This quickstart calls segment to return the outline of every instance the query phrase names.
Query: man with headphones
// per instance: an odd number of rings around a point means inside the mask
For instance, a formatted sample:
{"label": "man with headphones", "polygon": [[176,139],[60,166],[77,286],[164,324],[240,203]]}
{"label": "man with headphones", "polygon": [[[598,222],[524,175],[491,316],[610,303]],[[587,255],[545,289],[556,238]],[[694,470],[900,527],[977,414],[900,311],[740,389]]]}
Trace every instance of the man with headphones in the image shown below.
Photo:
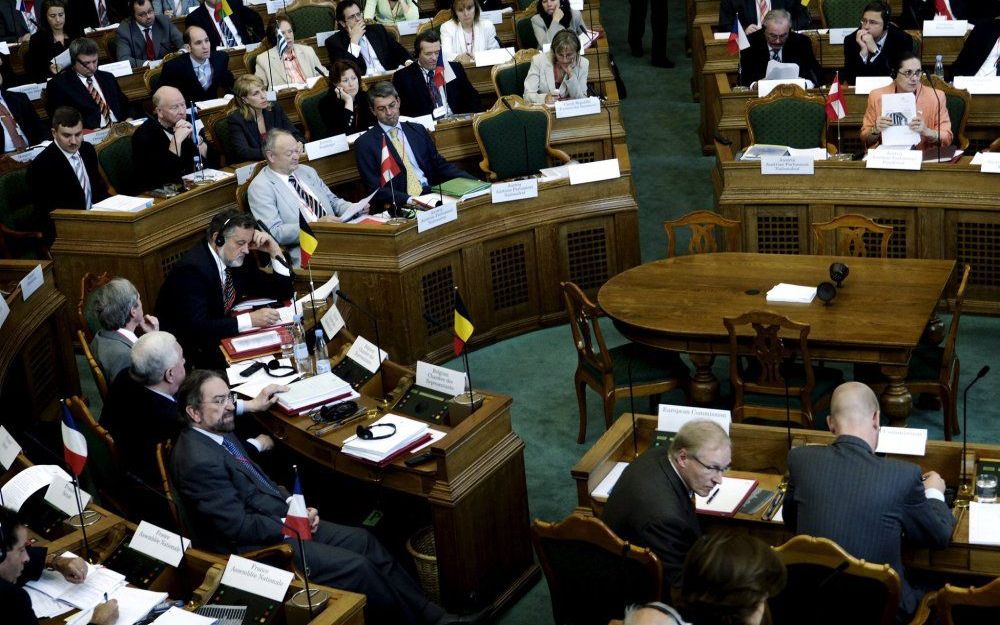
{"label": "man with headphones", "polygon": [[953,138],[951,122],[943,92],[921,83],[922,72],[920,58],[910,51],[901,55],[889,71],[894,83],[874,90],[869,95],[860,136],[867,147],[882,143],[882,132],[895,124],[892,118],[882,113],[882,97],[887,94],[913,93],[916,101],[916,115],[907,121],[907,126],[919,135],[919,142],[914,147],[922,149],[939,144],[943,147],[951,145]]}
{"label": "man with headphones", "polygon": [[46,86],[46,108],[50,118],[60,106],[68,106],[77,109],[82,116],[84,129],[96,129],[127,119],[129,112],[128,100],[121,90],[115,77],[110,73],[99,69],[99,49],[95,40],[87,38],[79,38],[70,43],[69,49],[71,65],[49,81]]}
{"label": "man with headphones", "polygon": [[888,2],[875,1],[867,4],[863,9],[859,28],[850,35],[845,38],[843,47],[844,59],[844,67],[840,78],[848,84],[853,85],[857,76],[889,76],[892,65],[904,52],[913,52],[913,40],[911,36],[891,22],[891,8]]}
{"label": "man with headphones", "polygon": [[[270,234],[257,230],[253,215],[232,209],[216,215],[209,225],[206,241],[198,243],[181,257],[168,274],[158,295],[156,310],[162,329],[176,335],[189,361],[196,367],[218,368],[226,366],[219,347],[220,340],[257,328],[269,327],[281,321],[278,311],[270,306],[237,315],[233,313],[233,306],[244,298],[269,298],[283,302],[293,296],[293,280],[281,248]],[[260,252],[269,256],[273,272],[267,273],[259,268],[251,252]]]}

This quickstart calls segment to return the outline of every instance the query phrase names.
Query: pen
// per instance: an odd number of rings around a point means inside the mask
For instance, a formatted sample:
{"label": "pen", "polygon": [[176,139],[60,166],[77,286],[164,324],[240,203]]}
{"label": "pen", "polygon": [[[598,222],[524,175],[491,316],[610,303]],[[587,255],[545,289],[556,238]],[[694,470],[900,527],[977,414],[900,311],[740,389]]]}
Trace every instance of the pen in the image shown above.
{"label": "pen", "polygon": [[716,486],[710,494],[706,502],[706,504],[710,504],[717,495],[721,489],[719,486]]}

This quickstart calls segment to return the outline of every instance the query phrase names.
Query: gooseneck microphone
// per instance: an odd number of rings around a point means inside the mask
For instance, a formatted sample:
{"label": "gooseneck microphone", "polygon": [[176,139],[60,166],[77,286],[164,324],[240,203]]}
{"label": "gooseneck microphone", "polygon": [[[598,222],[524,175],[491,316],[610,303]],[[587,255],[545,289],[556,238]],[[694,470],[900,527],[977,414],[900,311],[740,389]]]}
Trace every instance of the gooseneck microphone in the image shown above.
{"label": "gooseneck microphone", "polygon": [[362,306],[354,301],[340,289],[336,289],[336,294],[347,303],[367,316],[373,322],[375,335],[375,344],[377,352],[378,368],[377,372],[379,376],[380,380],[382,395],[383,400],[388,394],[385,385],[383,369],[382,353],[378,318],[366,308]]}
{"label": "gooseneck microphone", "polygon": [[961,463],[962,473],[962,482],[961,486],[966,484],[967,475],[966,470],[967,434],[968,430],[967,421],[967,415],[968,403],[967,399],[969,391],[974,385],[988,374],[990,370],[990,365],[985,365],[979,371],[972,381],[966,387],[963,393],[963,423],[962,430],[963,438]]}

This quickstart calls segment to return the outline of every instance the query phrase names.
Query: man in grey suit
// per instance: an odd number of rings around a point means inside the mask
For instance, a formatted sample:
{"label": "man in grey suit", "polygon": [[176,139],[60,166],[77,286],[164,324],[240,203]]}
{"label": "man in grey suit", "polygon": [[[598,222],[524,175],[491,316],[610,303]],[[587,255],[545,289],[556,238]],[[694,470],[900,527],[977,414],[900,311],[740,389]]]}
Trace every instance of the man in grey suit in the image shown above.
{"label": "man in grey suit", "polygon": [[905,579],[901,556],[901,540],[904,536],[909,543],[944,549],[949,543],[955,521],[944,500],[945,482],[935,471],[922,474],[917,464],[876,456],[874,450],[878,445],[880,417],[878,398],[870,388],[858,382],[849,382],[837,387],[832,396],[828,428],[838,437],[832,445],[797,447],[788,453],[789,482],[783,512],[785,525],[794,532],[833,540],[853,556],[870,562],[890,564],[899,574],[902,582],[900,610],[907,615],[914,612],[921,595]]}
{"label": "man in grey suit", "polygon": [[131,350],[137,339],[137,332],[145,333],[159,330],[159,323],[156,317],[144,313],[139,293],[131,282],[123,278],[116,278],[94,291],[92,310],[102,328],[94,337],[91,343],[91,352],[100,365],[109,387],[119,372],[130,366]]}
{"label": "man in grey suit", "polygon": [[300,215],[307,222],[340,222],[367,209],[367,203],[355,210],[352,203],[336,196],[326,185],[313,167],[299,164],[300,144],[292,134],[283,129],[271,129],[268,134],[264,151],[268,164],[252,181],[248,189],[248,200],[252,214],[268,228],[279,244],[289,246],[289,253],[296,267],[300,266],[299,237],[299,221]]}
{"label": "man in grey suit", "polygon": [[177,51],[183,46],[182,35],[168,16],[155,14],[152,0],[129,0],[132,17],[121,22],[117,30],[117,60],[129,60],[133,67],[139,67],[152,61],[161,60],[166,54]]}

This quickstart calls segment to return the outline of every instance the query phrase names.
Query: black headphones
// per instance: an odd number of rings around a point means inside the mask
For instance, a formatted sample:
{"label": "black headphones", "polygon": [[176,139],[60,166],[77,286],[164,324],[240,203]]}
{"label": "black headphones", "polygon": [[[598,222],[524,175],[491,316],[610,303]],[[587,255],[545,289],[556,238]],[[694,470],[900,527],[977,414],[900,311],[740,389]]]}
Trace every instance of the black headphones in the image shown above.
{"label": "black headphones", "polygon": [[358,412],[358,404],[352,400],[347,400],[335,404],[322,407],[319,412],[313,415],[313,421],[319,423],[339,422],[344,420]]}
{"label": "black headphones", "polygon": [[[268,376],[279,378],[283,378],[292,375],[296,372],[296,367],[289,365],[281,365],[279,359],[275,358],[266,362],[256,362],[238,374],[242,377],[248,378],[258,371],[263,369]],[[276,373],[284,368],[288,372],[280,373]]]}
{"label": "black headphones", "polygon": [[227,218],[217,233],[214,242],[217,247],[221,247],[225,245],[226,240],[223,234],[227,226],[233,218]]}
{"label": "black headphones", "polygon": [[[357,438],[368,441],[384,439],[392,437],[396,432],[396,425],[391,423],[387,423],[385,424],[374,424],[370,426],[358,425],[356,429]],[[374,434],[373,430],[380,427],[383,428],[391,428],[390,433],[379,435]]]}

